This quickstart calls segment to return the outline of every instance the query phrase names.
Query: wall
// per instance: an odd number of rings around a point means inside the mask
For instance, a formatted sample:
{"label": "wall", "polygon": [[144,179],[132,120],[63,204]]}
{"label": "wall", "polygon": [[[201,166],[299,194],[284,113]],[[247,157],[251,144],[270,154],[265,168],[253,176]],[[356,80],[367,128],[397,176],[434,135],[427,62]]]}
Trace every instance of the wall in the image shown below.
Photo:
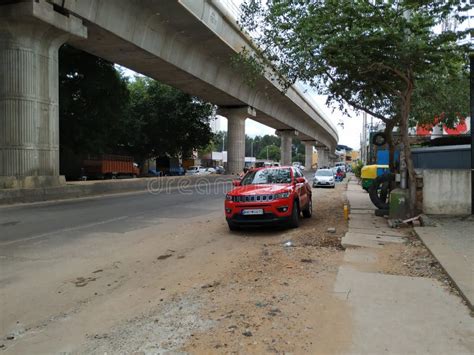
{"label": "wall", "polygon": [[471,173],[469,169],[423,169],[423,212],[427,214],[437,214],[452,215],[471,214]]}

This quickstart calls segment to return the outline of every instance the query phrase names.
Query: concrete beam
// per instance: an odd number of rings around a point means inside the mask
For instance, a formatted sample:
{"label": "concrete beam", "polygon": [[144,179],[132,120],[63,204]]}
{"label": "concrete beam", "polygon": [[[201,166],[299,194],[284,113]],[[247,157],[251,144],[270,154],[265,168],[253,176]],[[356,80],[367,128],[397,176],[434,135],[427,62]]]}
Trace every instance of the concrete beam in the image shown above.
{"label": "concrete beam", "polygon": [[58,49],[70,35],[86,37],[87,31],[75,16],[68,17],[56,12],[51,4],[34,1],[0,5],[0,188],[14,188],[58,185],[65,182],[59,175],[59,127],[58,104]]}
{"label": "concrete beam", "polygon": [[127,0],[48,0],[60,6],[64,6],[65,10],[84,19],[89,29],[88,41],[73,40],[68,43],[93,54],[122,65],[220,106],[237,106],[248,105],[254,107],[258,114],[254,119],[276,129],[295,129],[308,139],[319,138],[324,144],[333,149],[337,143],[337,130],[306,98],[303,92],[292,86],[283,94],[277,82],[265,77],[257,81],[255,86],[249,86],[241,72],[231,66],[230,59],[245,47],[253,51],[251,42],[240,30],[233,20],[222,13],[217,1],[203,0],[158,1],[150,0],[141,0],[139,3]]}

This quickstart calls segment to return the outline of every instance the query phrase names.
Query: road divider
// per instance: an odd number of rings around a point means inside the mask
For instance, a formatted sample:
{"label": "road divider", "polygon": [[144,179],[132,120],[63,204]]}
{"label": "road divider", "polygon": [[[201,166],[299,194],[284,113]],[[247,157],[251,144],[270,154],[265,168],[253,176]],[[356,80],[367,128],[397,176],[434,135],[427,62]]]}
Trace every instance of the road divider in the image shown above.
{"label": "road divider", "polygon": [[165,193],[198,194],[215,194],[227,191],[234,176],[226,175],[206,175],[202,176],[184,176],[144,178],[89,181],[69,182],[62,186],[30,189],[0,189],[0,205],[71,199],[85,197],[134,192],[141,192],[156,195]]}

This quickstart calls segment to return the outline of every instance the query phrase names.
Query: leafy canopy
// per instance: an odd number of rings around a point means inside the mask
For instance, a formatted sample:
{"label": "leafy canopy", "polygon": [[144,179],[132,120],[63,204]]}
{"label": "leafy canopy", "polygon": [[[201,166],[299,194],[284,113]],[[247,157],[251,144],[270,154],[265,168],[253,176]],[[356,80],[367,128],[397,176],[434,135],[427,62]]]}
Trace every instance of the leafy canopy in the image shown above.
{"label": "leafy canopy", "polygon": [[128,87],[130,91],[130,106],[128,112],[128,123],[125,144],[128,150],[138,156],[145,158],[166,154],[171,156],[188,155],[195,149],[204,148],[210,142],[213,137],[209,124],[212,114],[213,106],[178,90],[154,80],[141,77],[137,77]]}
{"label": "leafy canopy", "polygon": [[59,50],[59,110],[61,150],[81,155],[86,154],[93,154],[108,153],[116,150],[121,137],[125,119],[124,114],[129,104],[129,92],[127,86],[127,80],[122,77],[112,63],[69,46],[65,45]]}
{"label": "leafy canopy", "polygon": [[[343,111],[346,103],[358,110],[362,110],[385,121],[400,116],[403,105],[409,104],[409,98],[417,80],[429,73],[433,73],[450,65],[451,60],[460,57],[461,49],[455,42],[460,35],[453,32],[436,33],[433,29],[449,16],[457,13],[463,6],[461,1],[400,1],[294,0],[250,0],[242,6],[241,26],[248,30],[261,49],[262,60],[271,62],[278,72],[282,84],[288,86],[298,80],[308,83],[320,93],[328,95],[328,101],[338,104]],[[259,57],[253,55],[252,60]]]}

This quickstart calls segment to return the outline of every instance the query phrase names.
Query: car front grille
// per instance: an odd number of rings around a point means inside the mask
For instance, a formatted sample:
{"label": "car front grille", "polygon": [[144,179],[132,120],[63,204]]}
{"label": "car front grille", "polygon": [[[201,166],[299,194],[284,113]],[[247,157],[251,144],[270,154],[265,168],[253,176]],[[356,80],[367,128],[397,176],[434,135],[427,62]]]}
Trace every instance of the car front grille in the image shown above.
{"label": "car front grille", "polygon": [[246,196],[246,195],[233,196],[232,199],[233,202],[264,202],[271,201],[275,198],[273,194],[266,194],[264,195],[250,195]]}

